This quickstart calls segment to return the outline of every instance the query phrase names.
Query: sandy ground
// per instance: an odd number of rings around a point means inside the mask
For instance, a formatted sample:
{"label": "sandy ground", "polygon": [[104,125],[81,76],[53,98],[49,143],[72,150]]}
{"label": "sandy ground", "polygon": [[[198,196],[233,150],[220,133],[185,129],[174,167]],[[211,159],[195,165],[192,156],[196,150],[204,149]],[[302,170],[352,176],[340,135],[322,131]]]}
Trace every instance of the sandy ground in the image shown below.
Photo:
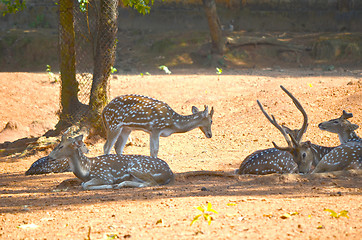
{"label": "sandy ground", "polygon": [[[266,69],[262,70],[225,71],[219,76],[212,70],[190,75],[187,71],[173,71],[173,75],[129,76],[113,76],[111,83],[111,97],[132,93],[143,94],[165,101],[176,111],[182,114],[190,114],[193,105],[203,109],[204,104],[215,108],[212,139],[207,139],[199,129],[183,134],[176,134],[160,140],[159,157],[167,162],[176,174],[176,182],[171,185],[138,189],[83,191],[72,173],[51,174],[25,177],[25,172],[35,160],[49,153],[50,148],[22,158],[16,154],[9,156],[0,155],[0,239],[112,239],[116,238],[147,239],[360,239],[362,235],[362,174],[358,171],[341,172],[304,176],[295,174],[259,176],[187,176],[186,172],[204,170],[233,172],[245,157],[254,151],[271,147],[273,141],[285,146],[285,141],[281,135],[262,115],[256,103],[258,98],[270,114],[274,114],[279,122],[293,128],[299,128],[303,121],[302,116],[278,85],[283,85],[299,99],[309,116],[309,128],[303,139],[327,146],[339,145],[338,136],[318,130],[317,123],[341,116],[342,110],[354,113],[352,122],[360,125],[362,121],[362,71],[345,71],[341,69],[330,71],[303,69],[297,70]],[[59,83],[52,83],[47,74],[25,73],[0,73],[0,131],[10,121],[18,127],[0,132],[0,146],[5,146],[4,142],[26,137],[39,136],[57,124],[57,112],[59,108]],[[125,154],[149,154],[149,136],[142,132],[134,132],[130,135],[137,143],[125,148]],[[195,207],[210,204],[219,214],[212,213],[212,220],[210,225],[202,218],[190,225],[195,216],[201,213]],[[101,155],[104,139],[99,142],[88,146],[90,150],[89,156]],[[346,210],[349,217],[332,218],[326,208],[338,212]],[[361,137],[362,133],[358,128],[357,132]]]}

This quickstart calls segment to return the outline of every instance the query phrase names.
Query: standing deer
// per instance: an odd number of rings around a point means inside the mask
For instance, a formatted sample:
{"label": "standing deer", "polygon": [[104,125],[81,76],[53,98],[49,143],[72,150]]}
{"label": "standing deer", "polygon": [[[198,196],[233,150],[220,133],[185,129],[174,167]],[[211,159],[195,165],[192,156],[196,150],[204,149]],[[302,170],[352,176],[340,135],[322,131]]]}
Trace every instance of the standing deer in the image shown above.
{"label": "standing deer", "polygon": [[152,157],[137,155],[117,155],[111,154],[90,158],[86,157],[81,149],[83,136],[83,134],[74,138],[63,136],[59,145],[55,147],[48,157],[56,159],[68,158],[72,170],[75,176],[83,181],[82,186],[85,190],[120,188],[125,187],[143,187],[168,184],[174,179],[173,173],[166,162],[160,159]]}
{"label": "standing deer", "polygon": [[362,139],[354,132],[359,126],[348,121],[347,119],[352,118],[354,114],[343,111],[341,117],[336,119],[332,119],[328,121],[323,122],[318,125],[321,130],[324,130],[329,132],[338,134],[341,144],[340,146],[336,147],[322,158],[312,173],[335,171],[342,170],[350,168],[362,168]]}
{"label": "standing deer", "polygon": [[[291,173],[298,172],[305,173],[309,172],[314,156],[311,151],[311,143],[308,141],[301,144],[301,140],[308,127],[308,118],[306,113],[297,99],[287,90],[281,85],[282,90],[292,99],[297,108],[302,114],[304,119],[302,127],[300,129],[292,130],[284,126],[280,126],[273,115],[270,117],[266,112],[258,99],[257,102],[263,114],[282,134],[287,142],[288,146],[287,148],[282,148],[278,146],[273,142],[274,148],[257,151],[246,157],[246,159],[242,162],[238,171],[236,172],[239,174],[258,174],[281,173]],[[289,133],[290,139],[288,136]]]}
{"label": "standing deer", "polygon": [[104,153],[109,154],[113,145],[117,154],[122,154],[125,145],[132,130],[141,130],[150,134],[150,155],[157,158],[159,147],[159,137],[167,137],[174,133],[184,133],[198,127],[205,135],[208,139],[212,137],[211,124],[212,126],[212,118],[214,111],[212,107],[209,114],[208,109],[206,105],[204,111],[199,111],[196,107],[192,106],[192,115],[184,116],[177,113],[168,105],[161,101],[149,97],[137,95],[125,95],[114,98],[105,108],[102,113],[102,117],[107,135],[107,139],[104,148]]}

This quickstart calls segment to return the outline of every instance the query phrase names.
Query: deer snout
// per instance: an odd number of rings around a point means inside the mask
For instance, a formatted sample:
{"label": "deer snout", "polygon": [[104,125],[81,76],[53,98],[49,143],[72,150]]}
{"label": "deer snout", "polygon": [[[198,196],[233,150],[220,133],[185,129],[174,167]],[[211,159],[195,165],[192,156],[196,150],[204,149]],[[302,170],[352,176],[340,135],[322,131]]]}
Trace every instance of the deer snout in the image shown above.
{"label": "deer snout", "polygon": [[200,127],[200,129],[204,134],[206,137],[207,138],[212,138],[212,133],[211,128],[208,129],[204,127]]}
{"label": "deer snout", "polygon": [[319,123],[321,124],[318,124],[319,129],[321,130],[325,130],[325,128],[323,124],[324,123]]}

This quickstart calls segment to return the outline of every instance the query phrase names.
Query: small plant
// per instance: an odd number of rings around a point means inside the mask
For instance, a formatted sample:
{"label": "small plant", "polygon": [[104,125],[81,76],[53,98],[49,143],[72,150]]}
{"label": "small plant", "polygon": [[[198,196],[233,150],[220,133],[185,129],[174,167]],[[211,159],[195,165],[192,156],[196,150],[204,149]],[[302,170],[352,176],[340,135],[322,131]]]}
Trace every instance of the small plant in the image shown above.
{"label": "small plant", "polygon": [[87,11],[89,0],[78,0],[81,13],[82,12],[87,12]]}
{"label": "small plant", "polygon": [[291,213],[286,213],[280,216],[282,219],[287,219],[294,215],[298,215],[300,213],[296,212],[289,212]]}
{"label": "small plant", "polygon": [[330,209],[324,209],[324,211],[326,211],[330,212],[330,216],[334,218],[344,217],[349,218],[348,212],[347,210],[343,210],[338,213],[337,213],[334,211]]}
{"label": "small plant", "polygon": [[195,216],[190,225],[191,225],[197,221],[200,217],[204,217],[204,218],[208,223],[210,225],[213,218],[211,214],[213,213],[218,214],[218,212],[216,210],[212,209],[212,206],[210,202],[209,201],[207,205],[208,206],[202,205],[194,208],[196,209],[202,212],[202,213]]}
{"label": "small plant", "polygon": [[216,66],[216,74],[221,75],[222,73],[222,68],[217,68]]}
{"label": "small plant", "polygon": [[111,67],[111,74],[113,74],[117,72],[117,69],[112,66]]}
{"label": "small plant", "polygon": [[222,68],[220,68],[216,67],[216,73],[218,76],[218,80],[220,80],[220,76],[222,73]]}
{"label": "small plant", "polygon": [[58,82],[58,80],[54,73],[52,72],[51,67],[50,65],[46,65],[46,72],[48,73],[48,77],[50,81]]}
{"label": "small plant", "polygon": [[140,73],[140,76],[143,77],[145,76],[143,75],[152,75],[148,72],[144,72],[146,73]]}
{"label": "small plant", "polygon": [[159,69],[162,70],[167,74],[171,74],[171,72],[168,68],[167,66],[163,65],[159,66]]}

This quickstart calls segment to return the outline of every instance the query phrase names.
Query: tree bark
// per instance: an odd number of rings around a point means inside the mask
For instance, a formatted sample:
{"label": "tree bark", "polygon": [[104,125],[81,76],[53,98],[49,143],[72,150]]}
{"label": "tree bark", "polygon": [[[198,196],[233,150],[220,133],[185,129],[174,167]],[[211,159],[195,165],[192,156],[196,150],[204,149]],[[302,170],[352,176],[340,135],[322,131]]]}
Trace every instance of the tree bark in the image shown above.
{"label": "tree bark", "polygon": [[212,46],[211,48],[211,52],[212,54],[216,54],[223,55],[225,46],[224,39],[223,39],[221,27],[219,18],[217,14],[215,0],[202,0],[206,15],[210,31],[211,41]]}
{"label": "tree bark", "polygon": [[111,71],[111,67],[113,67],[115,59],[116,41],[116,36],[118,28],[117,23],[118,11],[117,13],[118,0],[101,0],[100,7],[100,16],[98,24],[98,30],[95,51],[93,80],[89,104],[91,113],[89,117],[91,128],[91,135],[95,134],[104,135],[104,132],[101,117],[101,113],[104,107],[108,102],[108,84]]}
{"label": "tree bark", "polygon": [[56,130],[49,133],[48,135],[56,135],[64,129],[70,126],[75,122],[78,121],[77,116],[79,116],[80,109],[84,109],[85,105],[81,104],[77,95],[79,90],[78,87],[78,83],[76,79],[75,58],[75,38],[73,12],[73,0],[59,0],[59,19],[60,23],[59,28],[60,60],[61,84],[61,112],[59,117],[59,121],[56,126]]}

